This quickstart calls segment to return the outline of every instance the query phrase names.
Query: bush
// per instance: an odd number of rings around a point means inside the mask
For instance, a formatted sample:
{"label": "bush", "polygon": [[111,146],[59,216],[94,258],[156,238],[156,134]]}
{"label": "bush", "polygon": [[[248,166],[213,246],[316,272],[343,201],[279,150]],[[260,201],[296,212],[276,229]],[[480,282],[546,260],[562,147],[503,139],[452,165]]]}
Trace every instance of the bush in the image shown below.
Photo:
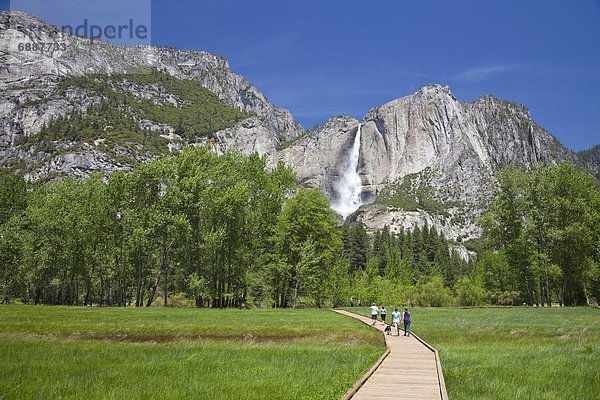
{"label": "bush", "polygon": [[457,296],[457,304],[461,306],[474,306],[483,304],[485,296],[485,291],[479,283],[467,276],[465,276],[457,281],[455,285],[455,289]]}
{"label": "bush", "polygon": [[[175,308],[190,308],[195,307],[195,300],[190,298],[187,294],[182,292],[176,293],[168,296],[168,302],[167,306]],[[164,298],[158,294],[153,301],[151,305],[153,307],[164,307]]]}
{"label": "bush", "polygon": [[492,293],[488,293],[487,299],[486,301],[490,304],[495,305],[514,306],[521,303],[519,298],[520,296],[519,292],[513,291],[504,291],[502,292]]}
{"label": "bush", "polygon": [[194,300],[189,298],[186,294],[182,292],[178,292],[170,296],[169,297],[168,305],[171,307],[180,308],[191,308],[195,306],[195,302]]}
{"label": "bush", "polygon": [[428,279],[427,278],[420,280],[418,284],[417,283],[416,305],[428,307],[443,307],[453,305],[453,297],[450,290],[444,286],[443,278],[439,276],[435,276]]}
{"label": "bush", "polygon": [[151,307],[162,307],[164,304],[164,300],[162,296],[156,296],[151,304]]}

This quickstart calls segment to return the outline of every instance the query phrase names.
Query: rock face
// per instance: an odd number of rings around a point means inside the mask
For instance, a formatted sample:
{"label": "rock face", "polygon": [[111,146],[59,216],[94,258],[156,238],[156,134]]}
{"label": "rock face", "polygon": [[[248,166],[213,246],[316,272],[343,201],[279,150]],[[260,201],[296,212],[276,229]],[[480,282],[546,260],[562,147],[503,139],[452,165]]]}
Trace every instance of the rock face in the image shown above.
{"label": "rock face", "polygon": [[[528,168],[537,163],[557,163],[562,160],[575,161],[575,156],[532,120],[526,108],[521,105],[485,96],[472,103],[461,103],[452,94],[449,88],[434,84],[426,86],[412,95],[400,98],[370,110],[362,121],[361,145],[358,170],[363,184],[363,198],[368,204],[362,207],[354,217],[364,222],[368,229],[373,230],[388,225],[394,230],[427,223],[434,226],[448,238],[462,240],[479,236],[478,219],[489,205],[496,191],[495,171],[508,164]],[[312,186],[318,186],[334,200],[333,182],[338,178],[339,167],[355,134],[358,120],[337,118],[329,121],[314,134],[318,137],[308,137],[294,144],[283,152],[283,159],[293,165],[302,181]]]}
{"label": "rock face", "polygon": [[600,181],[600,145],[596,145],[589,149],[579,152],[577,155],[583,165],[587,167],[596,177]]}
{"label": "rock face", "polygon": [[[156,69],[181,79],[192,79],[215,94],[226,103],[260,118],[264,131],[268,131],[273,148],[281,142],[301,136],[303,131],[287,110],[276,107],[255,87],[239,75],[232,72],[225,58],[201,51],[186,51],[148,46],[123,47],[97,42],[92,42],[88,39],[66,34],[57,27],[48,25],[37,18],[20,12],[0,12],[0,156],[5,162],[1,167],[6,167],[6,159],[15,161],[27,155],[9,153],[9,148],[23,136],[39,133],[42,126],[54,118],[76,111],[66,98],[58,98],[39,104],[34,103],[50,94],[63,77],[94,74],[119,74],[136,73]],[[72,97],[76,97],[79,110],[85,110],[98,99],[88,98],[84,92],[67,94]],[[36,43],[57,43],[58,49],[52,47],[47,51],[28,51],[22,47]],[[29,101],[31,106],[23,107]]]}
{"label": "rock face", "polygon": [[280,150],[278,158],[293,166],[300,183],[307,187],[318,188],[332,200],[335,200],[336,195],[333,184],[338,180],[347,162],[346,155],[352,146],[360,121],[348,116],[338,116],[329,119],[317,129],[308,132],[303,137]]}
{"label": "rock face", "polygon": [[258,118],[250,118],[240,122],[236,126],[217,132],[215,141],[209,144],[213,149],[219,153],[224,153],[230,149],[237,149],[243,154],[248,155],[255,152],[267,156],[271,166],[277,155],[277,140],[274,140],[273,129]]}
{"label": "rock face", "polygon": [[[550,134],[535,123],[524,106],[487,96],[470,103],[459,102],[448,88],[435,84],[426,86],[415,93],[374,108],[360,121],[348,116],[333,117],[316,129],[305,132],[285,109],[274,106],[257,88],[230,70],[226,59],[209,53],[147,46],[121,47],[68,35],[34,17],[18,12],[0,12],[0,167],[26,170],[28,179],[42,179],[58,175],[85,176],[96,170],[107,172],[131,167],[123,158],[140,162],[157,155],[144,145],[127,146],[116,142],[109,152],[101,135],[90,140],[63,139],[52,142],[53,150],[22,144],[39,136],[52,119],[64,116],[75,123],[105,100],[102,90],[91,91],[77,85],[64,87],[65,77],[108,76],[159,72],[183,80],[193,80],[217,96],[223,102],[251,116],[207,136],[181,138],[175,124],[157,121],[152,115],[131,114],[131,103],[121,101],[119,111],[146,132],[153,132],[168,140],[168,151],[175,151],[187,144],[203,144],[220,153],[235,148],[246,154],[256,152],[266,155],[270,166],[281,160],[293,166],[302,185],[320,189],[333,202],[337,200],[341,173],[349,168],[348,155],[361,124],[360,148],[357,171],[362,182],[362,206],[350,219],[363,221],[370,231],[389,225],[392,231],[427,224],[435,227],[447,237],[459,241],[479,236],[478,218],[488,208],[496,190],[495,172],[506,164],[528,168],[537,163],[579,162],[598,172],[598,148],[576,155],[565,148]],[[133,79],[111,83],[120,94],[159,106],[184,107],[189,102],[159,82],[142,83]],[[26,51],[19,45],[34,42],[60,43],[59,48],[46,51]],[[99,132],[115,128],[108,124],[97,128]]]}
{"label": "rock face", "polygon": [[[124,47],[91,41],[87,39],[66,34],[56,27],[48,25],[37,18],[20,12],[0,12],[0,61],[3,67],[0,71],[1,90],[14,85],[51,83],[63,76],[76,76],[94,73],[130,73],[145,68],[154,68],[165,71],[178,78],[193,79],[228,103],[244,111],[256,114],[265,120],[279,135],[279,139],[286,140],[300,135],[303,129],[295,123],[289,111],[274,106],[260,91],[241,76],[231,71],[227,60],[223,57],[202,51],[187,51],[149,46]],[[19,50],[19,43],[58,43],[64,46],[64,50],[36,51],[27,51]]]}
{"label": "rock face", "polygon": [[[368,191],[377,194],[382,185],[402,179],[407,175],[417,173],[431,167],[435,173],[443,173],[437,180],[450,180],[460,182],[469,182],[475,176],[487,172],[484,167],[488,164],[489,156],[486,152],[482,139],[475,128],[469,114],[450,92],[448,88],[437,85],[432,85],[424,88],[413,95],[396,100],[371,110],[365,118],[365,126],[363,131],[364,151],[363,161],[365,186]],[[457,192],[449,194],[454,200],[474,194],[468,193],[469,187],[461,187]]]}

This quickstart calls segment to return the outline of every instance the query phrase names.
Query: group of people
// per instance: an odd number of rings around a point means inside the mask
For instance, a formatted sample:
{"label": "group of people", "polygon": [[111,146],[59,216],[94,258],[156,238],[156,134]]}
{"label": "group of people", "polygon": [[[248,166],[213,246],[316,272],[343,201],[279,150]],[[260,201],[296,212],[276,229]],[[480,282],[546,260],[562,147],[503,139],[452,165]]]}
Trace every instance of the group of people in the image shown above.
{"label": "group of people", "polygon": [[[411,322],[411,316],[408,308],[404,308],[404,310],[401,315],[398,309],[397,306],[392,314],[392,328],[395,328],[399,337],[400,325],[400,321],[402,320],[404,327],[404,336],[410,336]],[[374,302],[371,307],[371,315],[374,326],[378,320],[378,316],[380,316],[382,323],[386,324],[387,311],[384,306],[378,307]]]}
{"label": "group of people", "polygon": [[[411,324],[411,317],[410,313],[405,306],[403,313],[400,313],[397,306],[392,314],[392,322],[391,327],[396,329],[398,337],[399,336],[400,326],[401,320],[404,326],[404,336],[410,336]],[[378,320],[379,315],[384,326],[386,323],[387,311],[384,306],[379,307],[374,303],[372,303],[371,307],[371,314],[373,322],[373,326]],[[355,306],[354,298],[350,296],[350,308]],[[363,306],[360,297],[357,302],[357,306]]]}
{"label": "group of people", "polygon": [[[354,307],[354,301],[353,297],[350,297],[350,307]],[[362,306],[362,302],[360,298],[359,297],[357,304],[358,307]]]}

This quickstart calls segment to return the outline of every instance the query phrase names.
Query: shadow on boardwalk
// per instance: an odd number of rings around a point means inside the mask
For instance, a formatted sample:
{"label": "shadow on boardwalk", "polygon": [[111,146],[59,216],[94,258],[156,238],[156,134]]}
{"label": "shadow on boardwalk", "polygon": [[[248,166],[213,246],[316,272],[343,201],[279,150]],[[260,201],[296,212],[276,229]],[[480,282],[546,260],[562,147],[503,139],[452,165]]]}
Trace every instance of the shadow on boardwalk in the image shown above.
{"label": "shadow on boardwalk", "polygon": [[[417,400],[426,399],[447,400],[447,396],[439,359],[435,350],[419,338],[413,335],[409,337],[401,335],[400,336],[392,335],[385,335],[386,344],[389,350],[371,370],[345,395],[343,399],[363,400],[382,399],[410,399]],[[371,318],[343,310],[333,310],[336,312],[360,320],[368,325],[372,324]],[[373,327],[383,332],[385,325],[378,321]]]}

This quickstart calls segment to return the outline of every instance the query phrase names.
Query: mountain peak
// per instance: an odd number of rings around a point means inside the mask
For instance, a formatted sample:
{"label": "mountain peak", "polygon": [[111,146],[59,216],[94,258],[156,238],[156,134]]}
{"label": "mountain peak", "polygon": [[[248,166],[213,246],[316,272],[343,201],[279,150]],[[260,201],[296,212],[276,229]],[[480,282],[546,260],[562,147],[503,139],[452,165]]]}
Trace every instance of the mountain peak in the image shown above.
{"label": "mountain peak", "polygon": [[495,96],[491,95],[483,95],[478,98],[471,104],[475,107],[482,109],[492,109],[508,111],[516,115],[519,115],[533,122],[529,109],[524,105],[520,103],[512,101],[501,99]]}
{"label": "mountain peak", "polygon": [[423,87],[416,92],[415,91],[415,95],[436,96],[448,96],[455,100],[456,100],[455,96],[453,95],[449,86],[436,83],[432,83]]}

